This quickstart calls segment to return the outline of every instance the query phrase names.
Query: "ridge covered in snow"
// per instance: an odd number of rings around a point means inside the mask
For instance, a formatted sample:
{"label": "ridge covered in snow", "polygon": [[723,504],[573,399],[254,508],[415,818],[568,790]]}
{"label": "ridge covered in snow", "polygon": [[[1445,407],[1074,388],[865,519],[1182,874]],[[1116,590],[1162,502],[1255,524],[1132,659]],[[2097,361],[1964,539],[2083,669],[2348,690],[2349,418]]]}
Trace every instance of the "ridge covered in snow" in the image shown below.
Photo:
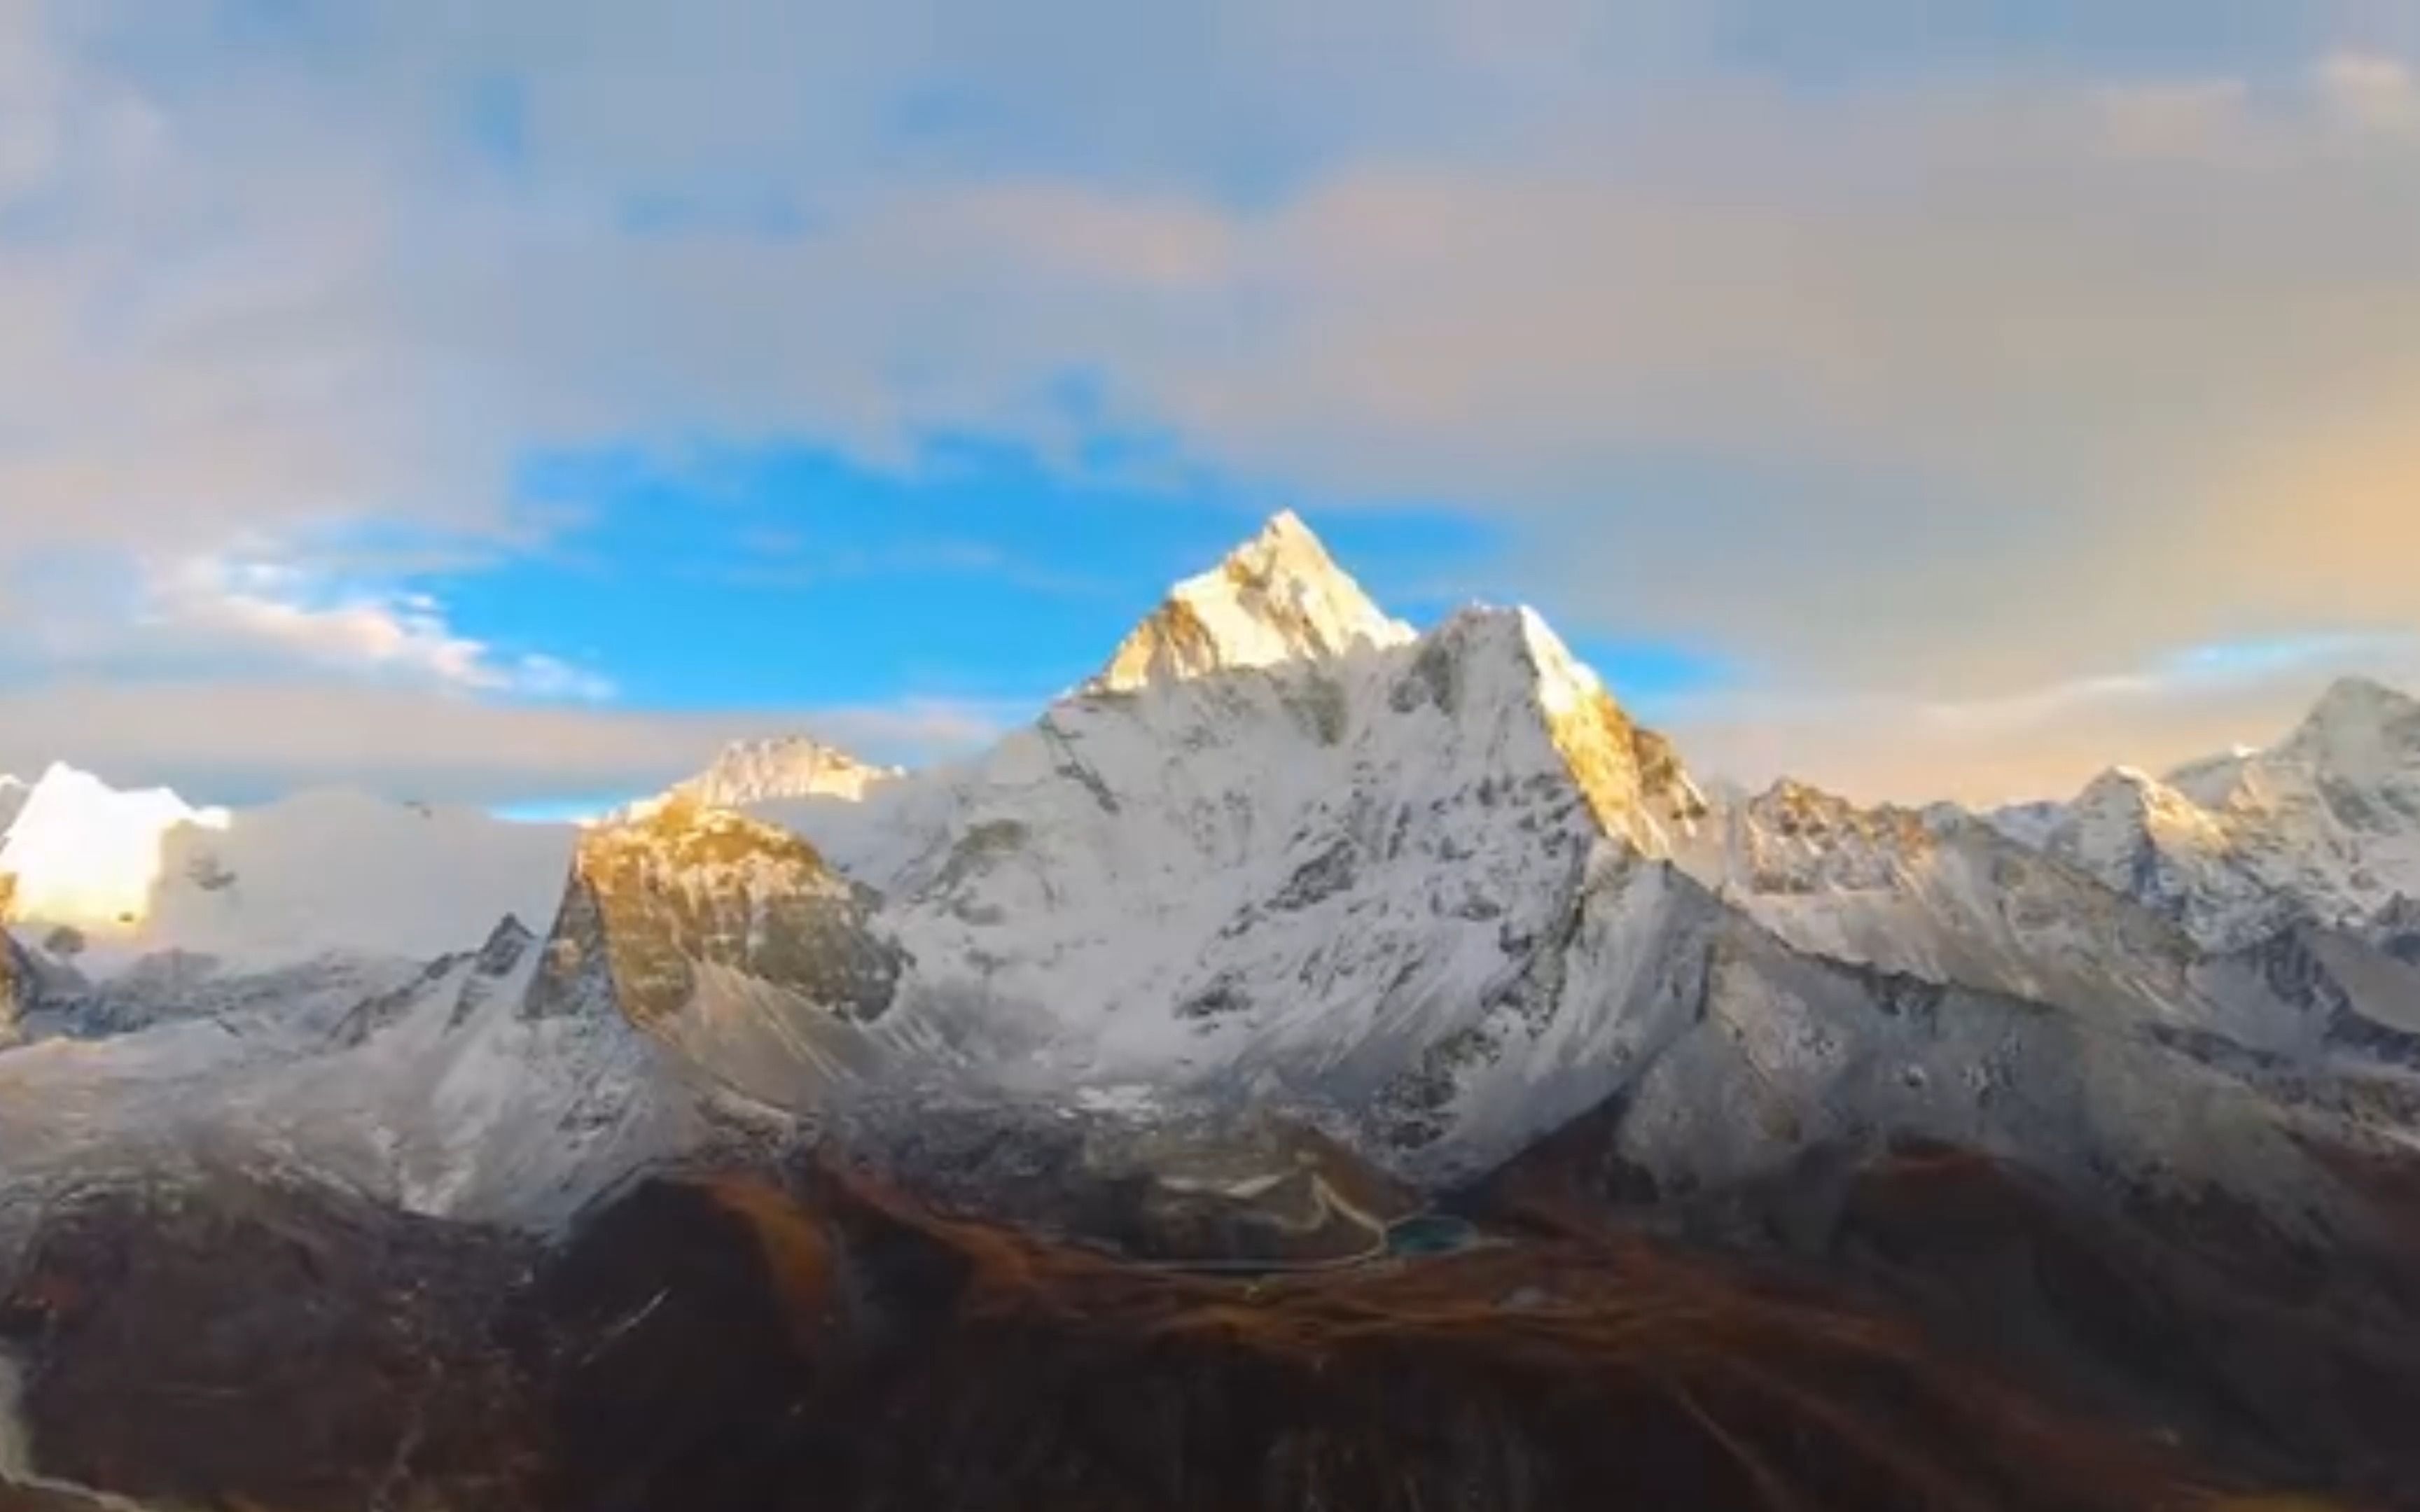
{"label": "ridge covered in snow", "polygon": [[706,770],[673,786],[658,802],[678,798],[712,808],[741,809],[759,803],[806,798],[862,799],[872,788],[905,776],[902,768],[873,765],[811,737],[797,735],[732,742],[722,749]]}
{"label": "ridge covered in snow", "polygon": [[2235,751],[2185,764],[2163,779],[2123,766],[2105,772],[2043,826],[2027,831],[2041,849],[2180,922],[2208,948],[2240,949],[2299,921],[2362,933],[2401,899],[2420,898],[2420,702],[2366,679],[2349,678],[2333,685],[2296,729],[2274,746]]}
{"label": "ridge covered in snow", "polygon": [[[174,959],[157,978],[190,1011],[147,1018],[110,998],[69,1024],[86,1044],[35,1043],[0,1057],[0,1142],[69,1168],[85,1149],[150,1151],[208,1136],[271,1149],[428,1210],[557,1216],[598,1186],[740,1119],[914,1134],[938,1104],[1136,1119],[1281,1115],[1322,1128],[1407,1181],[1468,1179],[1578,1119],[1607,1130],[1608,1156],[1686,1184],[1769,1176],[1815,1143],[1909,1133],[2011,1154],[2080,1180],[2208,1179],[2286,1208],[2322,1200],[2300,1134],[2358,1135],[2420,1059],[2420,1027],[2398,1004],[2412,969],[2382,944],[2269,934],[2278,857],[2332,858],[2346,910],[2387,902],[2386,870],[2420,805],[2417,723],[2390,697],[2350,689],[2279,748],[2170,783],[2116,773],[2073,805],[1997,826],[1956,810],[1864,809],[1801,784],[1711,796],[1531,610],[1469,606],[1422,632],[1386,617],[1298,520],[1283,515],[1210,571],[1179,583],[1091,680],[973,759],[930,772],[887,773],[806,741],[740,746],[663,798],[580,831],[321,793],[162,831],[135,946]],[[188,955],[226,963],[199,984],[180,972]]]}

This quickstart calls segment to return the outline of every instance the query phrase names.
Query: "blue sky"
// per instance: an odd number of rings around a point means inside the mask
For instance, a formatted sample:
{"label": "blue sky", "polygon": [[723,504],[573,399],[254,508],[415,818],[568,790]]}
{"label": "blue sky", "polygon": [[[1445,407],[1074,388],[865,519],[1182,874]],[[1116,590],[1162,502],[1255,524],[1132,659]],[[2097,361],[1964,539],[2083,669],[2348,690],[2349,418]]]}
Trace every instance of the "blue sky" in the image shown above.
{"label": "blue sky", "polygon": [[[575,501],[584,518],[551,550],[427,580],[463,633],[502,645],[562,646],[612,679],[616,697],[657,708],[793,710],[923,696],[1029,710],[1097,670],[1107,653],[1178,578],[1202,570],[1257,530],[1275,503],[1205,479],[1179,493],[1087,484],[1007,445],[936,440],[911,477],[870,471],[830,452],[800,447],[759,448],[666,472],[610,455],[551,456],[526,465],[521,486],[535,501]],[[1380,602],[1419,623],[1436,620],[1468,598],[1502,597],[1502,532],[1483,517],[1436,504],[1342,511],[1319,525],[1329,546]],[[1679,644],[1598,636],[1580,642],[1600,669],[1646,703],[1720,682],[1713,655]]]}
{"label": "blue sky", "polygon": [[1785,768],[1865,795],[2006,797],[2272,733],[2335,671],[2420,676],[2420,15],[2404,0],[1179,0],[1175,3],[760,0],[26,0],[0,10],[0,766],[56,757],[235,799],[327,780],[509,806],[632,790],[678,775],[726,736],[807,727],[883,758],[923,759],[977,744],[1091,669],[1159,593],[1290,505],[1394,611],[1421,622],[1469,597],[1532,602],[1699,765],[1757,779]]}

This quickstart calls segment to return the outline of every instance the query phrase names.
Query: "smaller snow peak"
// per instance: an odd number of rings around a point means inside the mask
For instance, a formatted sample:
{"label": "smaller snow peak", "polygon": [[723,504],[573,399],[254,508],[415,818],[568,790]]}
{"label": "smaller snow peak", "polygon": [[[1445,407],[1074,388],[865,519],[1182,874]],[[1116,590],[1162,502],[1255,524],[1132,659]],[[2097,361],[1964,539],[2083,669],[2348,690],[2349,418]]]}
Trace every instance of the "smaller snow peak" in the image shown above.
{"label": "smaller snow peak", "polygon": [[2187,804],[2191,801],[2138,767],[2121,764],[2105,769],[2088,783],[2071,808],[2077,814],[2148,816],[2165,807]]}
{"label": "smaller snow peak", "polygon": [[2189,795],[2134,767],[2122,765],[2107,769],[2087,785],[2049,837],[2051,848],[2072,858],[2096,859],[2132,852],[2142,844],[2188,845],[2199,850],[2225,850],[2227,841],[2216,819]]}
{"label": "smaller snow peak", "polygon": [[872,765],[832,747],[802,734],[735,741],[724,748],[704,772],[676,785],[671,792],[711,807],[738,808],[756,803],[807,797],[862,798],[868,788],[902,775],[898,768]]}
{"label": "smaller snow peak", "polygon": [[2201,758],[2171,769],[2164,779],[2167,785],[2193,797],[2196,802],[2211,806],[2224,805],[2230,794],[2234,793],[2261,753],[2257,748],[2237,745],[2226,754]]}
{"label": "smaller snow peak", "polygon": [[2420,704],[2402,692],[2372,678],[2347,675],[2333,682],[2316,703],[2311,718],[2323,721],[2336,717],[2372,718],[2398,717],[2420,709]]}
{"label": "smaller snow peak", "polygon": [[1108,664],[1082,690],[1089,693],[1121,692],[1235,669],[1261,668],[1404,645],[1415,638],[1409,626],[1388,617],[1337,564],[1307,526],[1289,511],[1280,513],[1211,571],[1179,582],[1161,605],[1118,646]]}
{"label": "smaller snow peak", "polygon": [[525,952],[535,942],[535,936],[515,914],[505,914],[475,955],[475,970],[482,976],[496,978],[507,976],[518,966]]}
{"label": "smaller snow peak", "polygon": [[2420,761],[2420,702],[2368,678],[2346,677],[2331,685],[2284,748],[2288,753],[2313,760],[2345,777],[2356,779],[2379,777],[2408,762]]}

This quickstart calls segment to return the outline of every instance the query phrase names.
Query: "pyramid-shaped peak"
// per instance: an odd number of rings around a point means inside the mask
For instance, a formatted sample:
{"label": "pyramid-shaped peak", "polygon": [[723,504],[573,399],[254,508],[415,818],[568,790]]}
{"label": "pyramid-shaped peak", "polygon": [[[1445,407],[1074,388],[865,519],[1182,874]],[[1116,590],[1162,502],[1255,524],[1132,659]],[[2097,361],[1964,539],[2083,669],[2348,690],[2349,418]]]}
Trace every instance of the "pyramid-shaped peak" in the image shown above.
{"label": "pyramid-shaped peak", "polygon": [[2330,686],[2287,744],[2290,754],[2313,759],[2352,777],[2370,768],[2398,766],[2407,759],[2420,759],[2420,702],[2384,684],[2364,677],[2344,677]]}
{"label": "pyramid-shaped peak", "polygon": [[706,770],[675,786],[673,794],[708,807],[736,808],[773,800],[806,797],[861,798],[867,788],[901,775],[897,768],[874,765],[811,736],[795,734],[735,741],[725,746]]}
{"label": "pyramid-shaped peak", "polygon": [[2099,774],[2066,810],[2048,834],[2049,847],[2057,853],[2106,867],[2144,843],[2210,845],[2225,843],[2215,818],[2190,795],[2136,767],[2120,764]]}
{"label": "pyramid-shaped peak", "polygon": [[1281,508],[1269,517],[1254,539],[1256,543],[1297,543],[1325,553],[1324,546],[1296,513],[1290,508]]}
{"label": "pyramid-shaped peak", "polygon": [[1220,579],[1269,588],[1298,580],[1326,587],[1339,584],[1366,606],[1369,602],[1357,584],[1339,567],[1322,541],[1294,511],[1281,510],[1270,517],[1254,535],[1233,549],[1213,572],[1184,581],[1172,591],[1178,594],[1196,591],[1212,579]]}
{"label": "pyramid-shaped peak", "polygon": [[2102,770],[2085,786],[2072,807],[2078,810],[2104,810],[2145,811],[2177,800],[2180,796],[2162,779],[2136,766],[2119,764]]}
{"label": "pyramid-shaped peak", "polygon": [[2374,723],[2404,717],[2420,711],[2420,703],[2405,693],[2371,678],[2347,675],[2333,682],[2318,701],[2306,720],[2306,725],[2340,725],[2350,723]]}
{"label": "pyramid-shaped peak", "polygon": [[1409,643],[1416,637],[1409,626],[1386,615],[1351,577],[1339,567],[1314,533],[1293,511],[1281,511],[1211,570],[1177,583],[1160,606],[1127,636],[1086,691],[1117,692],[1227,671],[1321,659]]}

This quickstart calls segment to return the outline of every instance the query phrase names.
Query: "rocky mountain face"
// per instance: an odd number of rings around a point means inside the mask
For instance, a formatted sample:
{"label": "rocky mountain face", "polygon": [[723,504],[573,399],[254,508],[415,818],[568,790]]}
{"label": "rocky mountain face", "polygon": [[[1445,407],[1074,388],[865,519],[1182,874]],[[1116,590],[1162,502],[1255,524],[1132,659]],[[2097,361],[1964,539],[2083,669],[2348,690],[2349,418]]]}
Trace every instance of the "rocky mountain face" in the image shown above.
{"label": "rocky mountain face", "polygon": [[689,1063],[778,1105],[804,1106],[859,1051],[851,1029],[881,1019],[891,1007],[908,958],[874,920],[874,896],[832,872],[807,841],[731,812],[675,798],[639,819],[589,831],[580,841],[566,895],[522,1010],[533,1020],[583,1015],[622,1022],[676,1047]]}
{"label": "rocky mountain face", "polygon": [[[1291,516],[1179,586],[1090,679],[983,755],[931,772],[879,773],[810,744],[737,748],[699,779],[578,835],[322,799],[155,837],[141,927],[70,964],[26,943],[25,1044],[0,1054],[0,1281],[17,1274],[0,1348],[25,1356],[33,1459],[42,1473],[145,1496],[315,1505],[776,1506],[806,1476],[831,1505],[1350,1506],[2164,1505],[2169,1437],[2218,1482],[2420,1496],[2420,1465],[2391,1421],[2420,1396],[2420,887],[2402,887],[2420,722],[2383,689],[2342,688],[2282,746],[2153,779],[2114,773],[2074,804],[2003,816],[1861,808],[1802,785],[1712,792],[1527,609],[1471,607],[1421,632],[1387,617]],[[311,1297],[317,1335],[261,1319],[159,1354],[202,1396],[266,1349],[355,1355],[290,1456],[167,1393],[143,1426],[90,1420],[159,1335],[202,1314],[252,1318],[278,1291]],[[378,841],[339,866],[327,835]],[[451,1427],[489,1412],[491,1444]]]}

